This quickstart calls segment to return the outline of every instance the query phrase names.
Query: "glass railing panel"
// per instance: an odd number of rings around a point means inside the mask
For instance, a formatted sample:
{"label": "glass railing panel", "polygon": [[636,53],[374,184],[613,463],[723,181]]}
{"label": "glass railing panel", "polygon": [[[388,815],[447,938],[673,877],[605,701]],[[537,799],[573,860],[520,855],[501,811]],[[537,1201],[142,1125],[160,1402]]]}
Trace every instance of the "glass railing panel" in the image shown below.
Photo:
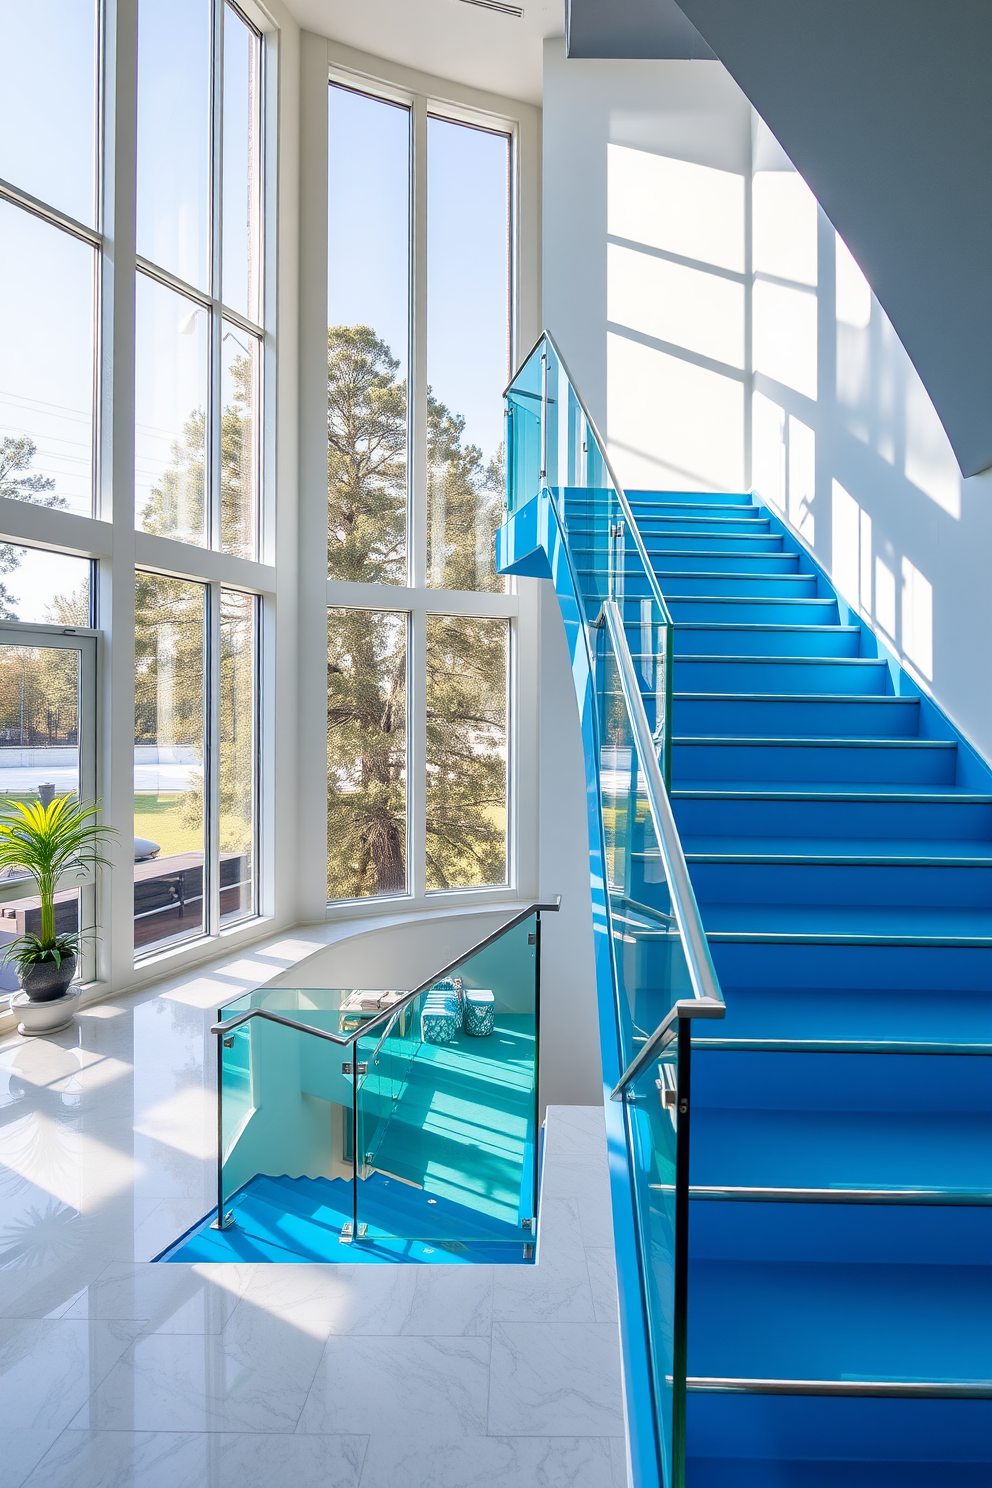
{"label": "glass railing panel", "polygon": [[632,1166],[633,1189],[643,1267],[644,1300],[649,1337],[660,1452],[666,1484],[682,1484],[680,1464],[683,1455],[685,1396],[684,1386],[685,1358],[684,1311],[676,1303],[676,1172],[679,1113],[679,1046],[677,1021],[669,1039],[628,1087],[625,1101]]}
{"label": "glass railing panel", "polygon": [[[258,1016],[219,1033],[220,1156],[218,1202],[221,1214],[237,1216],[237,1195],[252,1179],[324,1179],[316,1198],[324,1205],[330,1228],[352,1223],[354,1203],[353,1079],[351,1044],[321,1037],[310,1028],[293,1027]],[[266,1188],[253,1185],[253,1224],[263,1239],[292,1248],[294,1217],[290,1188],[271,1194],[271,1211],[266,1209]],[[219,1019],[229,1023],[234,1015],[230,1006],[220,1010]],[[341,1015],[325,1011],[321,1016],[334,1021]]]}
{"label": "glass railing panel", "polygon": [[507,451],[507,489],[508,511],[510,515],[538,495],[542,482],[542,433],[543,383],[542,344],[538,346],[518,373],[506,395]]}
{"label": "glass railing panel", "polygon": [[405,1013],[368,1030],[357,1042],[356,1129],[359,1141],[355,1212],[359,1234],[367,1243],[405,1241],[451,1248],[474,1244],[512,1247],[515,1255],[533,1242],[536,1210],[539,918],[533,914],[451,970],[443,980],[408,1004]]}
{"label": "glass railing panel", "polygon": [[604,624],[598,634],[597,694],[599,710],[600,766],[600,800],[615,968],[621,1016],[621,1035],[624,1063],[628,1063],[680,999],[694,996],[687,958],[677,921],[649,797],[647,781],[608,628]]}

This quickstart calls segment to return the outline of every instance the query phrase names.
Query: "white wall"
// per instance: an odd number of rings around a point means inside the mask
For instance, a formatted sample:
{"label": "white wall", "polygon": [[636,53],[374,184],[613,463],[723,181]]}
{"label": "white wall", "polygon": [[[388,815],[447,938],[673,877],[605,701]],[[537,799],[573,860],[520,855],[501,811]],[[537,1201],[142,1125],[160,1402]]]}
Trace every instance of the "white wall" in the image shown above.
{"label": "white wall", "polygon": [[544,315],[598,420],[623,484],[673,489],[749,489],[782,512],[851,599],[983,754],[992,757],[992,691],[985,643],[992,617],[987,555],[992,549],[992,471],[964,480],[921,381],[853,260],[781,150],[719,62],[567,62],[559,42],[545,49]]}
{"label": "white wall", "polygon": [[992,756],[992,700],[986,640],[992,621],[992,592],[987,559],[992,549],[992,471],[963,480],[946,436],[918,375],[854,260],[765,126],[756,118],[753,131],[754,311],[753,484],[760,497],[785,513],[832,575],[843,594],[859,609],[986,757]]}
{"label": "white wall", "polygon": [[742,489],[746,475],[746,201],[750,161],[749,104],[719,63],[698,61],[612,62],[566,60],[562,41],[545,46],[543,289],[545,323],[555,336],[607,443],[622,484],[689,489]]}

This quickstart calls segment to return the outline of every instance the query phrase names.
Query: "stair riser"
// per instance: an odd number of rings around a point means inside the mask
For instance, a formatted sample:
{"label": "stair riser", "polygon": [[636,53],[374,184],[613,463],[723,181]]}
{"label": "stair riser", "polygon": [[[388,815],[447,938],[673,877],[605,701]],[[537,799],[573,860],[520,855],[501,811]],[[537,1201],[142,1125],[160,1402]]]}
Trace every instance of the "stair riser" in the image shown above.
{"label": "stair riser", "polygon": [[888,666],[882,661],[856,660],[760,659],[741,661],[734,659],[680,659],[676,653],[673,677],[675,691],[752,693],[857,694],[868,696],[884,696],[889,690]]}
{"label": "stair riser", "polygon": [[[914,699],[855,700],[808,697],[760,699],[747,697],[720,699],[699,698],[676,693],[673,700],[674,727],[677,734],[782,737],[900,739],[917,738],[919,722],[918,701]],[[738,778],[776,779],[765,774]],[[768,761],[765,768],[775,769],[774,761]]]}
{"label": "stair riser", "polygon": [[674,637],[674,655],[709,656],[750,656],[858,658],[860,654],[860,630],[832,629],[759,630],[743,626],[720,630],[688,625],[680,622],[676,625]]}
{"label": "stair riser", "polygon": [[857,865],[817,865],[801,862],[785,864],[690,862],[690,874],[705,923],[707,904],[769,905],[904,906],[989,909],[992,905],[992,867]]}
{"label": "stair riser", "polygon": [[710,948],[728,1006],[728,1019],[733,1012],[733,995],[738,988],[774,990],[801,997],[804,990],[839,988],[871,988],[897,992],[903,990],[931,994],[935,1022],[930,1036],[936,1040],[945,1036],[945,1028],[952,1023],[956,988],[992,998],[992,947],[818,945],[812,957],[808,946],[791,944],[719,942]]}
{"label": "stair riser", "polygon": [[829,841],[815,840],[850,837],[889,838],[897,852],[900,839],[960,839],[965,854],[968,843],[992,839],[992,806],[931,802],[874,802],[867,800],[784,801],[759,799],[683,800],[673,800],[675,819],[683,838],[702,836],[794,837],[818,851],[829,851]]}
{"label": "stair riser", "polygon": [[[763,599],[797,599],[817,597],[817,580],[815,576],[802,574],[793,576],[758,575],[754,577],[714,574],[706,570],[704,562],[697,566],[700,571],[688,573],[671,573],[658,580],[665,599],[679,595]],[[711,614],[705,618],[716,618]]]}
{"label": "stair riser", "polygon": [[718,600],[698,597],[685,599],[672,594],[668,601],[673,621],[678,625],[698,623],[738,623],[744,626],[754,624],[807,624],[828,625],[838,623],[837,603],[831,599],[761,599],[725,598]]}
{"label": "stair riser", "polygon": [[953,748],[900,748],[844,746],[831,747],[830,743],[766,746],[735,743],[681,743],[677,737],[673,739],[673,783],[676,788],[680,780],[703,781],[761,780],[770,787],[790,782],[843,783],[876,783],[880,785],[952,785],[955,777],[957,751]]}
{"label": "stair riser", "polygon": [[[695,1117],[700,1110],[789,1112],[940,1113],[992,1117],[992,1056],[865,1054],[708,1051],[694,1048],[692,1063],[693,1135],[695,1139]],[[693,1182],[730,1182],[729,1178],[694,1176]],[[992,1192],[992,1170],[986,1176],[986,1186]],[[840,1184],[844,1176],[839,1168],[833,1179]],[[845,1153],[838,1151],[838,1160],[842,1169]],[[981,1175],[973,1180],[981,1186]]]}
{"label": "stair riser", "polygon": [[992,1288],[992,1207],[819,1204],[695,1200],[690,1207],[690,1253],[693,1260],[728,1261],[855,1263],[981,1267],[987,1274],[987,1287]]}
{"label": "stair riser", "polygon": [[992,1401],[847,1398],[701,1393],[690,1393],[687,1404],[689,1483],[695,1488],[937,1488],[980,1488],[992,1473]]}
{"label": "stair riser", "polygon": [[[970,1044],[992,1047],[992,988],[976,990],[883,988],[866,985],[822,987],[736,986],[721,982],[728,1001],[726,1018],[705,1029],[698,1025],[696,1038],[719,1040],[881,1041],[919,1046],[941,1040],[958,1049]],[[718,952],[741,947],[741,942],[714,942],[711,947],[717,965],[721,964]],[[817,945],[817,957],[837,947]],[[801,948],[808,959],[808,947]]]}
{"label": "stair riser", "polygon": [[752,493],[733,493],[721,492],[712,494],[698,491],[692,492],[648,490],[644,488],[626,489],[625,493],[631,506],[639,509],[656,507],[660,504],[709,504],[710,500],[715,506],[755,507]]}
{"label": "stair riser", "polygon": [[[781,534],[772,533],[767,519],[753,518],[721,518],[712,520],[675,513],[668,515],[658,515],[637,519],[637,525],[645,544],[664,539],[666,534],[675,533],[705,541],[717,538],[738,538],[774,544],[775,550],[781,550],[785,541]],[[570,509],[567,519],[570,540],[580,544],[586,542],[590,533],[604,533],[610,525],[607,515],[586,514]],[[721,545],[711,542],[712,547]]]}
{"label": "stair riser", "polygon": [[694,550],[691,544],[673,544],[667,551],[648,550],[649,561],[663,588],[669,576],[704,571],[708,574],[743,574],[753,576],[785,576],[798,575],[800,566],[798,555],[770,552],[740,553],[731,546],[721,546],[715,551]]}

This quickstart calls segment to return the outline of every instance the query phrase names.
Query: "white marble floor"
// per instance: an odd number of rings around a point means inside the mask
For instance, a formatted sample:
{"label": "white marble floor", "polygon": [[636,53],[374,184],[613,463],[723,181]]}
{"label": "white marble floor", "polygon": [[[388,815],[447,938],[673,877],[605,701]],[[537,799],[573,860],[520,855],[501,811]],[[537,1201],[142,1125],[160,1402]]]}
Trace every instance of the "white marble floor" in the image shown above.
{"label": "white marble floor", "polygon": [[150,1264],[150,1258],[209,1208],[214,1180],[215,1113],[208,1028],[218,997],[201,979],[83,1010],[75,1029],[45,1041],[7,1037],[0,1044],[0,1478],[2,1488],[489,1488],[618,1488],[627,1483],[612,1239],[602,1113],[597,1107],[555,1107],[549,1111],[537,1266],[186,1266]]}

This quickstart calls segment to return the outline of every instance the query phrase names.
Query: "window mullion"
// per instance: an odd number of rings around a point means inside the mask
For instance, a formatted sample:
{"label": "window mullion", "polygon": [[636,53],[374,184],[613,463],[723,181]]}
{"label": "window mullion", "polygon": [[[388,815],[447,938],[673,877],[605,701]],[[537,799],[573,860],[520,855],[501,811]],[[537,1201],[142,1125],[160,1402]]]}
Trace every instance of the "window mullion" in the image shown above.
{"label": "window mullion", "polygon": [[211,143],[209,169],[210,195],[210,287],[214,303],[211,312],[211,337],[209,351],[209,471],[207,543],[214,550],[221,548],[221,519],[220,498],[222,449],[221,445],[222,391],[222,320],[219,305],[221,296],[223,128],[223,109],[222,105],[224,0],[213,0],[211,43],[212,54],[211,75]]}
{"label": "window mullion", "polygon": [[410,580],[413,588],[424,588],[427,578],[427,103],[425,97],[417,95],[412,106],[411,278],[410,429],[410,504],[409,519],[410,545]]}
{"label": "window mullion", "polygon": [[427,617],[425,612],[418,609],[411,614],[408,621],[408,663],[407,682],[408,716],[407,821],[408,866],[407,879],[409,893],[418,900],[425,895],[427,887],[426,858],[426,790],[427,720],[426,711]]}
{"label": "window mullion", "polygon": [[206,720],[204,801],[206,810],[206,858],[204,866],[204,893],[207,912],[205,927],[206,933],[216,935],[220,929],[220,664],[221,634],[221,584],[213,581],[208,587],[207,608],[205,686],[205,710]]}

